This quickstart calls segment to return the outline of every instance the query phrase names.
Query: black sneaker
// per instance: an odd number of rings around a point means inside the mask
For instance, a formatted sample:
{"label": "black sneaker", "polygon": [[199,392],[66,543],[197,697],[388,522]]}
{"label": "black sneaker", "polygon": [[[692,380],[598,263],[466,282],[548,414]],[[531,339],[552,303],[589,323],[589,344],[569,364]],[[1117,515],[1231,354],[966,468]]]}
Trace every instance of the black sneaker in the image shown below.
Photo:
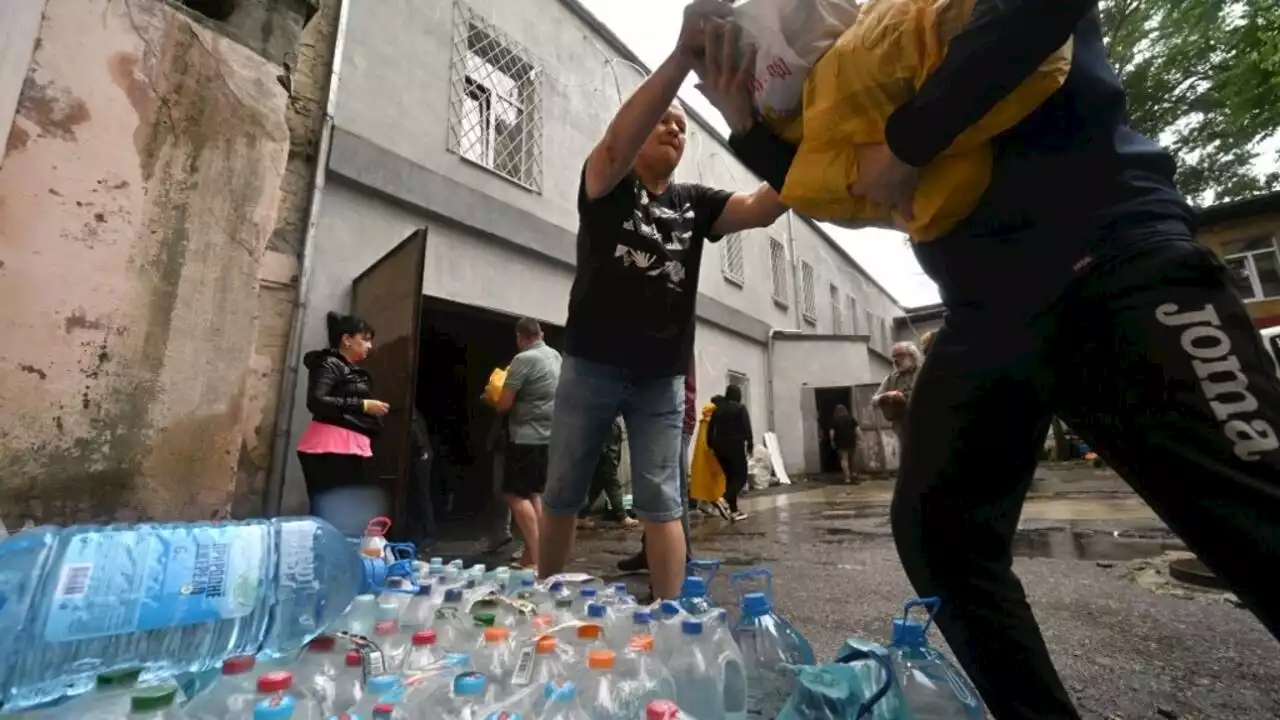
{"label": "black sneaker", "polygon": [[642,552],[622,560],[618,561],[617,566],[620,571],[626,573],[639,573],[648,571],[646,554]]}

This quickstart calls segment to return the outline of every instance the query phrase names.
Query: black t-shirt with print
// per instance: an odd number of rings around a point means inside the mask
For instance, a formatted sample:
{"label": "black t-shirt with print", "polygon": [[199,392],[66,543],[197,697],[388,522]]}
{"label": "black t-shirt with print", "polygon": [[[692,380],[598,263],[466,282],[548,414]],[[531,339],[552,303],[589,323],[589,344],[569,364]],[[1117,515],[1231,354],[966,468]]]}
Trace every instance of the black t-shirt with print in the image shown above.
{"label": "black t-shirt with print", "polygon": [[566,354],[586,360],[621,367],[643,376],[661,377],[685,374],[693,348],[697,284],[705,240],[718,241],[710,232],[732,193],[694,184],[673,183],[661,194],[650,193],[634,173],[628,173],[608,195],[590,201],[581,180],[578,194],[579,228],[577,239],[577,269],[571,292],[566,333]]}

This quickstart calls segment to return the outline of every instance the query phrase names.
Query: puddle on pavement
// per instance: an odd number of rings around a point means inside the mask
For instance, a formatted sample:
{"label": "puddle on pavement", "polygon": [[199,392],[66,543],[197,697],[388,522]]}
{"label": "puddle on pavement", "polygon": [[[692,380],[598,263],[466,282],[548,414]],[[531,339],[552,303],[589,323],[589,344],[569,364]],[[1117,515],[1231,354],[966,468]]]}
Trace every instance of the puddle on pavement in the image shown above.
{"label": "puddle on pavement", "polygon": [[1185,550],[1185,545],[1177,538],[1143,536],[1121,533],[1096,532],[1061,528],[1020,530],[1014,535],[1013,554],[1018,557],[1122,562],[1158,556],[1168,551]]}

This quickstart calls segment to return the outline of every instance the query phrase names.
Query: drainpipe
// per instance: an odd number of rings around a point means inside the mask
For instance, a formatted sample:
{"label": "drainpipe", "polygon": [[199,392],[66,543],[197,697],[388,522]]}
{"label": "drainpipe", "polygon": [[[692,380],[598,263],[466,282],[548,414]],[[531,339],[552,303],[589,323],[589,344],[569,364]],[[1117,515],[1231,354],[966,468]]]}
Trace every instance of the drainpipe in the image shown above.
{"label": "drainpipe", "polygon": [[312,275],[314,240],[327,173],[327,164],[331,148],[339,78],[351,3],[346,0],[336,0],[339,4],[338,22],[334,42],[332,63],[311,194],[309,200],[307,229],[304,235],[295,309],[286,351],[286,364],[282,379],[275,424],[272,460],[266,488],[266,517],[276,516],[280,513],[290,446],[292,419],[295,407],[296,385],[302,353],[301,344],[305,318],[308,308],[308,293]]}
{"label": "drainpipe", "polygon": [[776,426],[774,392],[774,339],[779,330],[775,328],[770,328],[767,338],[766,367],[767,387],[766,401],[767,425],[769,432],[776,432]]}
{"label": "drainpipe", "polygon": [[800,260],[795,251],[793,224],[794,211],[788,210],[786,215],[787,237],[787,244],[793,279],[792,284],[793,288],[794,328],[799,331],[803,331],[803,323],[802,292],[800,266]]}

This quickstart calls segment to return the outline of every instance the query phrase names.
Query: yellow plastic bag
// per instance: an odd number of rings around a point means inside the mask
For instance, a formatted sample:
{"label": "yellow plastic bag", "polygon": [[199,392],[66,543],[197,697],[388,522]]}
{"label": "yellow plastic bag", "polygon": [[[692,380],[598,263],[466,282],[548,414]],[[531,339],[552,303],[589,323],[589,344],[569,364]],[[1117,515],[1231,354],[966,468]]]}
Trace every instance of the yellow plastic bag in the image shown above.
{"label": "yellow plastic bag", "polygon": [[[1030,77],[952,143],[934,162],[922,169],[913,203],[914,219],[909,223],[880,206],[849,194],[848,189],[859,177],[855,145],[883,143],[885,125],[892,112],[910,99],[944,58],[948,42],[966,26],[975,0],[877,0],[864,5],[856,20],[811,71],[805,83],[802,139],[783,188],[782,199],[788,206],[818,220],[891,224],[908,232],[913,242],[927,242],[946,233],[973,211],[990,181],[993,153],[989,140],[1018,123],[1061,87],[1071,66],[1072,40],[1048,58]],[[799,129],[791,122],[771,128],[777,134],[794,137]]]}
{"label": "yellow plastic bag", "polygon": [[484,391],[484,396],[490,405],[496,405],[503,389],[507,375],[507,369],[495,368],[490,375],[488,383]]}
{"label": "yellow plastic bag", "polygon": [[690,497],[698,501],[715,502],[723,496],[726,485],[726,479],[723,471],[707,442],[707,430],[710,419],[716,408],[714,404],[708,403],[701,409],[701,418],[694,443],[694,449],[690,475]]}

